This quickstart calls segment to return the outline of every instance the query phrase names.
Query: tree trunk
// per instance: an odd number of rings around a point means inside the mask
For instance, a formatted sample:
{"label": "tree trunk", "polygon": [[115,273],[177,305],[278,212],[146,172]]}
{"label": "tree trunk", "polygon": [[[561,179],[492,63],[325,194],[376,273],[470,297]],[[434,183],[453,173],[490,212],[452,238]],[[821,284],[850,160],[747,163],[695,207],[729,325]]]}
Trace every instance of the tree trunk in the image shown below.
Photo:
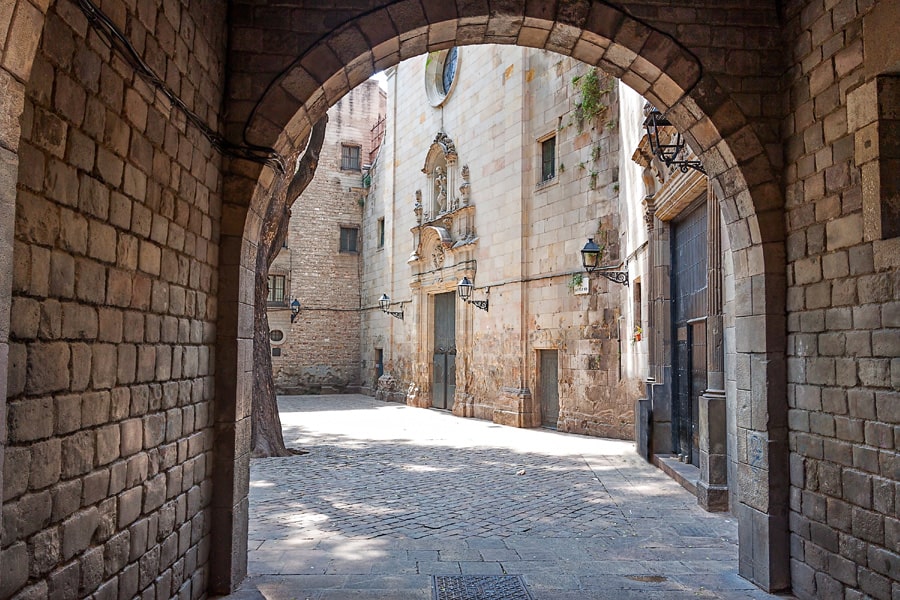
{"label": "tree trunk", "polygon": [[287,235],[291,206],[312,180],[317,167],[327,121],[326,115],[314,125],[307,148],[285,194],[272,199],[266,213],[257,247],[255,285],[253,355],[254,380],[251,415],[251,451],[253,457],[287,456],[294,453],[285,446],[274,387],[267,309],[268,287],[268,270],[281,249]]}

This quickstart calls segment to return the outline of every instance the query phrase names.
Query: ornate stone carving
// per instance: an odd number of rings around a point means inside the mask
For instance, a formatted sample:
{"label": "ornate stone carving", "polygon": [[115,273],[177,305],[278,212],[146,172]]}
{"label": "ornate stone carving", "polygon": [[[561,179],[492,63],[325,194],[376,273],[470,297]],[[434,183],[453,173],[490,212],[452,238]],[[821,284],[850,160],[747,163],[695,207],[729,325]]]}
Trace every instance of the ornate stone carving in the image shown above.
{"label": "ornate stone carving", "polygon": [[438,244],[434,246],[431,256],[433,265],[435,269],[442,269],[445,259],[445,252],[444,248],[442,244]]}
{"label": "ornate stone carving", "polygon": [[457,156],[455,145],[451,138],[443,131],[439,131],[434,139],[433,144],[438,144],[441,148],[449,161],[451,154],[454,160]]}
{"label": "ornate stone carving", "polygon": [[470,183],[469,182],[470,172],[467,164],[462,166],[461,177],[463,181],[459,188],[462,206],[467,206],[469,203]]}
{"label": "ornate stone carving", "polygon": [[647,196],[642,200],[643,212],[643,218],[648,231],[653,231],[654,227],[654,219],[656,208],[654,200],[652,196]]}
{"label": "ornate stone carving", "polygon": [[417,225],[422,223],[423,210],[422,199],[422,194],[421,190],[416,190],[415,195],[415,200],[413,209],[416,216]]}

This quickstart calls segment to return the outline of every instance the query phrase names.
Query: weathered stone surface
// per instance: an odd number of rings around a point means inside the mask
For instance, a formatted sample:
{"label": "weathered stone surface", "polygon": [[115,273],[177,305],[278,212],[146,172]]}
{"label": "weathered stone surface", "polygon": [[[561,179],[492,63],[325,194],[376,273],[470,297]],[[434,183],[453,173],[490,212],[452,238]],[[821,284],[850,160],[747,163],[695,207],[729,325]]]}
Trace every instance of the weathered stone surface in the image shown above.
{"label": "weathered stone surface", "polygon": [[9,418],[8,422],[10,439],[14,441],[24,442],[48,437],[52,434],[54,417],[53,406],[53,400],[50,396],[41,398],[30,398],[9,404]]}
{"label": "weathered stone surface", "polygon": [[67,560],[80,553],[89,547],[98,525],[98,511],[94,506],[73,515],[61,524],[61,537],[62,541],[61,554],[63,560]]}
{"label": "weathered stone surface", "polygon": [[[61,444],[59,438],[56,438],[33,444],[31,448],[31,456],[30,469],[26,468],[21,470],[29,473],[29,489],[36,490],[52,485],[58,481],[61,473]],[[17,469],[22,467],[16,465]]]}
{"label": "weathered stone surface", "polygon": [[51,570],[60,560],[60,537],[58,528],[51,528],[36,535],[32,540],[31,544],[33,560],[31,562],[31,575],[41,577]]}
{"label": "weathered stone surface", "polygon": [[63,477],[67,478],[87,473],[93,467],[94,453],[94,437],[92,431],[81,431],[72,435],[62,439],[62,473]]}
{"label": "weathered stone surface", "polygon": [[10,597],[18,590],[23,587],[28,580],[29,569],[28,564],[29,562],[26,543],[20,542],[3,550],[0,554],[0,572],[3,576],[0,579],[0,594],[4,597]]}

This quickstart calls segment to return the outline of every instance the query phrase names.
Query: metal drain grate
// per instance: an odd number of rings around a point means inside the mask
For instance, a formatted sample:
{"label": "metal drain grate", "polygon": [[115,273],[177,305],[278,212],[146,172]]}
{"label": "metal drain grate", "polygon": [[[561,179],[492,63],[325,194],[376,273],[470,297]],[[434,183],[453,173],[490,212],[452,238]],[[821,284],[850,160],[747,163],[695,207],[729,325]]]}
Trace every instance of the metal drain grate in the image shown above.
{"label": "metal drain grate", "polygon": [[462,576],[433,576],[433,600],[533,600],[519,575],[464,575]]}

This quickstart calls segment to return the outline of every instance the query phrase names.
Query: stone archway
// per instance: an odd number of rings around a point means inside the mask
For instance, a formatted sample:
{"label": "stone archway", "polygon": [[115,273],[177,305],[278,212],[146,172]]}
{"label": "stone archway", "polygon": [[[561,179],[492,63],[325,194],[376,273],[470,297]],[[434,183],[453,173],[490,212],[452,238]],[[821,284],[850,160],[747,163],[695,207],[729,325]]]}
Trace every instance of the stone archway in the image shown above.
{"label": "stone archway", "polygon": [[[717,47],[700,54],[679,41],[679,25],[687,30],[707,17],[703,10],[643,21],[607,4],[583,2],[533,3],[511,1],[492,6],[462,2],[417,2],[403,0],[364,13],[340,14],[328,31],[297,56],[265,54],[254,42],[276,23],[291,22],[288,7],[240,8],[232,52],[258,67],[255,73],[235,73],[229,112],[231,131],[241,131],[245,141],[288,157],[298,152],[314,121],[343,95],[377,71],[413,56],[459,44],[498,43],[542,48],[576,58],[617,76],[666,112],[704,162],[721,205],[735,264],[737,353],[752,366],[754,389],[738,390],[750,402],[738,416],[738,446],[754,450],[739,459],[740,573],[769,591],[789,587],[788,540],[787,408],[785,398],[785,259],[781,192],[766,144],[775,139],[773,123],[757,115],[752,123],[742,107],[715,73]],[[236,374],[234,379],[217,378],[217,461],[214,529],[219,537],[213,544],[214,589],[227,592],[245,573],[247,505],[246,477],[249,382],[252,368],[249,357],[253,256],[267,197],[280,186],[280,175],[255,165],[231,164],[226,177],[222,237],[217,372]],[[300,31],[282,30],[285,39],[303,40]],[[628,8],[639,12],[641,2],[628,2]],[[762,65],[746,67],[760,76]],[[768,22],[775,17],[768,11],[760,20]]]}
{"label": "stone archway", "polygon": [[[6,406],[9,359],[9,340],[13,261],[13,255],[16,193],[19,165],[18,151],[21,127],[19,119],[25,103],[25,82],[29,81],[33,60],[41,39],[47,5],[35,5],[25,0],[6,2],[0,13],[0,23],[6,23],[0,30],[0,73],[0,489],[3,489],[4,449],[7,439]],[[4,501],[0,496],[0,510]]]}

